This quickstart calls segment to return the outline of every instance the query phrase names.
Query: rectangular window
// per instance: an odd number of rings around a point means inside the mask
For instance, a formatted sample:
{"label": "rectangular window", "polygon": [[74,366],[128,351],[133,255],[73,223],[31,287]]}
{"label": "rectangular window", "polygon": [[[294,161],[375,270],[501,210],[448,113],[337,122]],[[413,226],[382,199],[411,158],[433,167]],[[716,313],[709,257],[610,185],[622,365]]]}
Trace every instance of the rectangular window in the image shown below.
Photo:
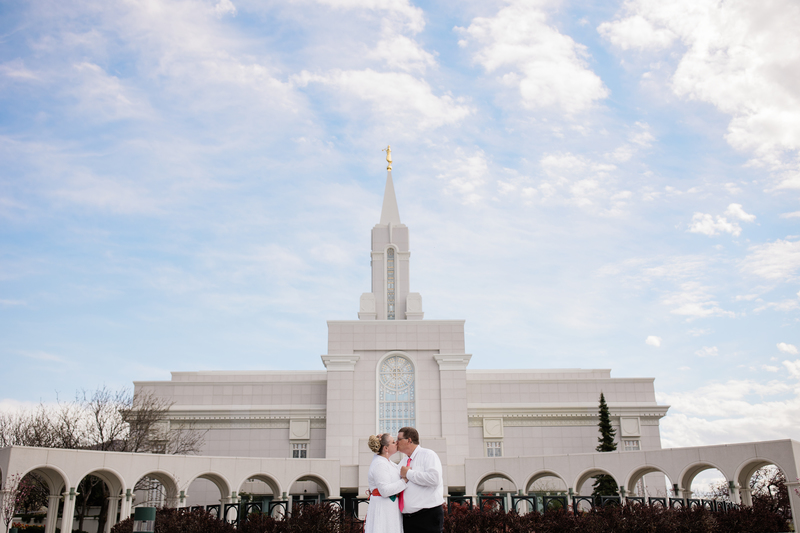
{"label": "rectangular window", "polygon": [[627,451],[638,451],[641,449],[640,446],[640,441],[638,440],[623,440],[624,450]]}
{"label": "rectangular window", "polygon": [[307,451],[308,443],[293,443],[292,446],[292,458],[307,458]]}
{"label": "rectangular window", "polygon": [[487,457],[502,457],[502,441],[486,441],[486,451]]}

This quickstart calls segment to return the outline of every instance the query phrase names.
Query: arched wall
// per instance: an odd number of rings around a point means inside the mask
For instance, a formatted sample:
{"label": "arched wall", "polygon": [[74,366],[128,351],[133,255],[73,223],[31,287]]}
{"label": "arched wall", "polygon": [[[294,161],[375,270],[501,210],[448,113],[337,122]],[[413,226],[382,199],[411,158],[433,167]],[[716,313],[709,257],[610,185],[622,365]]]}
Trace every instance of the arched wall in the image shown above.
{"label": "arched wall", "polygon": [[230,483],[225,476],[217,472],[203,472],[192,477],[185,485],[185,490],[197,479],[205,479],[215,484],[220,492],[221,498],[227,498],[231,496],[232,489]]}
{"label": "arched wall", "polygon": [[501,478],[510,481],[514,486],[514,491],[516,491],[519,486],[519,484],[512,475],[506,472],[501,471],[497,470],[497,471],[488,472],[481,476],[478,481],[474,486],[472,494],[478,494],[478,489],[487,481],[491,479]]}
{"label": "arched wall", "polygon": [[694,462],[684,468],[678,478],[678,482],[677,482],[679,489],[686,491],[690,491],[693,480],[700,472],[710,469],[716,469],[728,480],[732,479],[726,471],[726,470],[719,465],[708,461]]}
{"label": "arched wall", "polygon": [[575,491],[577,493],[589,479],[595,476],[600,475],[607,475],[613,478],[619,486],[619,482],[614,475],[607,470],[600,468],[596,467],[592,467],[581,472],[575,479],[574,485],[571,486]]}
{"label": "arched wall", "polygon": [[293,479],[287,484],[287,490],[291,490],[291,488],[296,482],[301,481],[312,481],[320,485],[324,489],[326,497],[330,497],[332,493],[331,486],[330,482],[322,476],[317,474],[309,474],[308,473],[301,475],[297,476]]}
{"label": "arched wall", "polygon": [[179,492],[178,481],[171,473],[161,470],[154,470],[143,474],[138,477],[129,488],[133,489],[140,480],[146,477],[157,480],[164,488],[166,498],[174,498],[178,496]]}
{"label": "arched wall", "polygon": [[103,467],[83,473],[76,481],[76,486],[82,482],[84,478],[90,475],[96,476],[104,482],[109,487],[111,495],[119,495],[121,492],[124,493],[126,488],[123,476],[111,468]]}
{"label": "arched wall", "polygon": [[[58,467],[53,465],[38,465],[30,468],[22,474],[20,479],[30,473],[35,473],[44,479],[48,486],[51,495],[60,495],[69,484],[69,479],[66,473]],[[5,479],[3,485],[5,487]]]}
{"label": "arched wall", "polygon": [[734,479],[740,488],[749,488],[749,482],[755,472],[759,469],[768,466],[773,465],[782,471],[788,481],[790,478],[786,469],[777,462],[767,458],[754,458],[745,461],[737,467],[733,480]]}
{"label": "arched wall", "polygon": [[635,487],[639,480],[643,478],[646,475],[656,473],[660,473],[666,476],[670,480],[670,484],[674,483],[666,471],[666,470],[654,465],[648,465],[635,469],[630,472],[626,478],[624,486],[626,489],[626,493],[631,494],[635,491]]}
{"label": "arched wall", "polygon": [[[242,493],[242,486],[250,479],[257,479],[267,484],[273,492],[276,497],[280,497],[282,493],[281,483],[276,478],[269,474],[263,473],[253,473],[253,474],[245,476],[235,485],[237,488],[237,494]],[[291,488],[291,485],[287,486]]]}
{"label": "arched wall", "polygon": [[523,490],[527,493],[531,485],[540,479],[547,477],[553,477],[558,479],[564,484],[565,490],[569,488],[569,486],[565,479],[559,474],[554,471],[548,470],[540,470],[529,476],[523,486]]}

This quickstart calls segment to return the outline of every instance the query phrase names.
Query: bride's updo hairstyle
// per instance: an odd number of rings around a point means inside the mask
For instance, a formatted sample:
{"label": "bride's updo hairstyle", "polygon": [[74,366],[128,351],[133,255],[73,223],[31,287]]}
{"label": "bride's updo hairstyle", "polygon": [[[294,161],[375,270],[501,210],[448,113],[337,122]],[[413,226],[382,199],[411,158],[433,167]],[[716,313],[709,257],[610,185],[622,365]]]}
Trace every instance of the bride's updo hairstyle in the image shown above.
{"label": "bride's updo hairstyle", "polygon": [[384,446],[388,446],[389,442],[389,434],[387,433],[377,435],[372,435],[369,437],[368,444],[371,451],[376,454],[380,454]]}

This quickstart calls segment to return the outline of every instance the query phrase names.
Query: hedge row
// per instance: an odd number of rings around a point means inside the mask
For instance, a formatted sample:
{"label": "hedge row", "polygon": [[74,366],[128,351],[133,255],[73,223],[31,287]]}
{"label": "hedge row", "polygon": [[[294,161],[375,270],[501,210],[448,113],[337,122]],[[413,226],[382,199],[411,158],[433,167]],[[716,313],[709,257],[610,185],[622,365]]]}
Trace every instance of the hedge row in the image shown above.
{"label": "hedge row", "polygon": [[682,509],[669,509],[658,506],[631,505],[627,506],[611,506],[576,515],[565,510],[549,511],[543,514],[531,513],[524,515],[500,512],[484,512],[453,506],[445,519],[445,533],[679,533],[777,533],[789,531],[788,521],[765,506],[745,507],[724,512],[712,512],[704,508]]}
{"label": "hedge row", "polygon": [[[445,516],[444,533],[718,533],[777,533],[789,531],[790,527],[786,519],[765,506],[745,507],[724,512],[712,512],[704,508],[672,509],[639,505],[608,507],[577,515],[561,510],[521,515],[499,511],[483,512],[455,504]],[[161,509],[157,511],[155,533],[258,533],[357,533],[362,530],[359,522],[343,516],[336,508],[325,505],[304,506],[289,518],[280,521],[258,513],[252,514],[236,529],[204,511],[189,512],[175,509]],[[130,518],[112,527],[112,533],[132,533],[133,523]]]}

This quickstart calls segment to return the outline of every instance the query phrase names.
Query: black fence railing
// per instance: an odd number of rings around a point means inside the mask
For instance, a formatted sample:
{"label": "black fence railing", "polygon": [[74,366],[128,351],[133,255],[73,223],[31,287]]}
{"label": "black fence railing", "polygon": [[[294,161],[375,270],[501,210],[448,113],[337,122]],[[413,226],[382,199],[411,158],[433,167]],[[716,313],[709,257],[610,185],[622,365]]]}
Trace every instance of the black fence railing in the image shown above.
{"label": "black fence railing", "polygon": [[[658,506],[671,509],[690,508],[702,508],[715,512],[725,512],[732,509],[739,509],[741,505],[719,500],[629,496],[623,499],[619,496],[540,495],[536,494],[520,495],[511,495],[509,497],[501,495],[478,495],[477,500],[477,508],[482,512],[513,512],[521,515],[532,512],[543,513],[554,510],[563,509],[570,511],[576,515],[609,506],[638,505]],[[344,517],[346,511],[350,513],[351,519],[358,524],[364,521],[359,516],[365,516],[369,502],[369,498],[350,498],[347,502],[344,498],[320,499],[299,500],[275,500],[260,502],[243,502],[201,506],[190,506],[186,511],[204,510],[217,518],[237,527],[253,513],[264,513],[276,519],[285,519],[311,505],[328,505],[334,507]],[[464,507],[472,510],[474,498],[470,496],[449,496],[446,501],[446,510],[450,513],[455,506]],[[506,508],[510,500],[510,508]]]}

